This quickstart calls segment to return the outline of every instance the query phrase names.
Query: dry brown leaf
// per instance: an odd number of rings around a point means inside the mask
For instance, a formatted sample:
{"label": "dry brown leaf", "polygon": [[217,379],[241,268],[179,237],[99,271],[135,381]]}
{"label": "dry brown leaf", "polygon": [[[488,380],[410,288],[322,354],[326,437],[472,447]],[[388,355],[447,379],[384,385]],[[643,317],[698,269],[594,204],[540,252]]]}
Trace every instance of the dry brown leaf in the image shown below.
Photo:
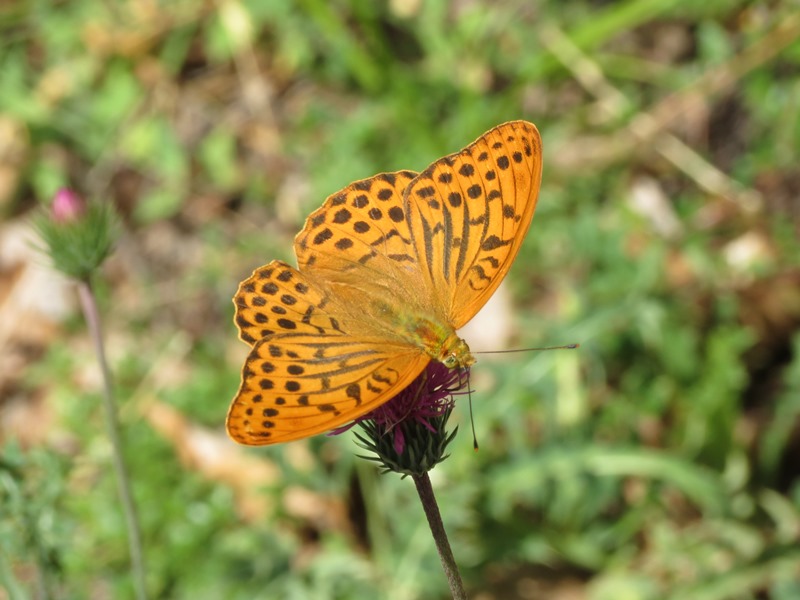
{"label": "dry brown leaf", "polygon": [[[29,365],[40,357],[46,347],[59,333],[59,323],[75,311],[75,298],[72,283],[48,266],[46,257],[34,248],[35,236],[30,224],[20,220],[0,227],[0,354],[3,358],[0,362],[0,439],[12,436],[25,445],[36,444],[44,439],[51,421],[48,417],[49,411],[40,399],[17,392],[18,385]],[[25,424],[36,423],[35,428]]]}
{"label": "dry brown leaf", "polygon": [[264,486],[273,485],[281,476],[277,466],[269,460],[248,454],[240,447],[233,444],[224,433],[208,429],[191,422],[179,411],[168,405],[154,400],[146,405],[144,412],[146,419],[166,440],[172,443],[182,463],[189,468],[199,472],[209,479],[229,485],[235,492],[237,505],[241,518],[248,522],[262,522],[272,514],[274,508],[261,490]]}

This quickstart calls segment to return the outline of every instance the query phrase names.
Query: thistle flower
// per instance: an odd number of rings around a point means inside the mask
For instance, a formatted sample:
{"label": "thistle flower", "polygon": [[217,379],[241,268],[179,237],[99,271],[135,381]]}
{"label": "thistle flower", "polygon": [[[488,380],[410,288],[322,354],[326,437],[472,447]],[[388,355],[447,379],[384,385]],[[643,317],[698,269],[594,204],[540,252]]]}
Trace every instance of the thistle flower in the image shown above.
{"label": "thistle flower", "polygon": [[457,433],[457,427],[448,435],[446,425],[455,403],[454,395],[463,394],[469,379],[469,370],[450,369],[436,361],[432,361],[418,377],[395,397],[347,426],[333,431],[332,434],[339,434],[358,423],[364,433],[355,433],[361,447],[372,452],[376,456],[360,456],[365,459],[380,463],[384,473],[393,471],[413,479],[434,538],[453,598],[466,599],[464,588],[452,550],[450,546],[428,473],[434,466],[448,457],[444,452]]}
{"label": "thistle flower", "polygon": [[431,361],[424,371],[408,386],[391,400],[345,427],[335,430],[332,434],[342,433],[358,423],[365,432],[356,434],[362,448],[372,451],[377,456],[361,456],[366,459],[381,463],[385,472],[394,471],[406,476],[424,474],[447,457],[445,450],[457,432],[457,427],[448,435],[446,425],[455,403],[454,395],[466,393],[462,390],[468,382],[469,372],[450,369],[436,361]]}

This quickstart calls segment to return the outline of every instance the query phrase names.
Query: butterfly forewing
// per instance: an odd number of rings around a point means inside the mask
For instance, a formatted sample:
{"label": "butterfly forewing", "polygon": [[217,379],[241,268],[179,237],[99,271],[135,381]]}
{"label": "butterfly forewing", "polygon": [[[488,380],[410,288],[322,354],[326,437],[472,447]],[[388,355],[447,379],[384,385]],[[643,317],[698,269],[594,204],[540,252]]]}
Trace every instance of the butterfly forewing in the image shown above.
{"label": "butterfly forewing", "polygon": [[498,126],[458,153],[442,158],[423,171],[406,189],[406,199],[409,230],[431,290],[444,304],[444,312],[453,327],[459,328],[472,318],[488,299],[505,276],[518,251],[533,216],[541,177],[542,157],[540,136],[534,125],[523,121],[515,121]]}
{"label": "butterfly forewing", "polygon": [[276,334],[267,337],[255,344],[246,362],[239,391],[229,410],[226,429],[234,440],[248,445],[262,445],[290,441],[330,430],[347,423],[379,406],[405,387],[425,368],[430,359],[412,348],[386,344],[384,340],[366,340],[327,331],[322,333]]}
{"label": "butterfly forewing", "polygon": [[323,206],[309,216],[303,229],[295,239],[295,250],[300,270],[336,277],[342,272],[357,270],[361,277],[368,277],[371,271],[381,275],[397,266],[404,268],[416,268],[416,258],[408,229],[403,198],[404,190],[417,174],[408,170],[392,173],[385,173],[353,183],[327,198]]}

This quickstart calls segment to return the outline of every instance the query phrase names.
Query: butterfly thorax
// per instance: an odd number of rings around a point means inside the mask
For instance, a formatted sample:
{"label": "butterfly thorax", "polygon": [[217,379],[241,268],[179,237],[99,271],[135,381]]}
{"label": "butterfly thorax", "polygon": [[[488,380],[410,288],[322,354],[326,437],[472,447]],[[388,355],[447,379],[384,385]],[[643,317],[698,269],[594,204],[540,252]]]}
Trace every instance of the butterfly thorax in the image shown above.
{"label": "butterfly thorax", "polygon": [[408,320],[406,324],[408,332],[414,341],[421,346],[430,357],[450,368],[467,368],[476,362],[466,342],[458,336],[454,329],[448,325],[423,317],[417,317]]}
{"label": "butterfly thorax", "polygon": [[412,295],[401,295],[390,302],[377,298],[378,294],[373,294],[367,303],[363,301],[363,296],[369,294],[371,282],[362,282],[360,291],[362,296],[346,304],[340,304],[341,314],[348,314],[347,324],[342,324],[345,330],[353,330],[368,331],[373,336],[400,340],[418,348],[431,358],[450,368],[467,368],[476,362],[466,342],[461,339],[445,317],[434,314],[435,311],[416,303]]}
{"label": "butterfly thorax", "polygon": [[476,362],[466,342],[454,332],[440,345],[438,355],[432,355],[434,359],[442,363],[451,369],[456,368],[464,369],[469,367]]}

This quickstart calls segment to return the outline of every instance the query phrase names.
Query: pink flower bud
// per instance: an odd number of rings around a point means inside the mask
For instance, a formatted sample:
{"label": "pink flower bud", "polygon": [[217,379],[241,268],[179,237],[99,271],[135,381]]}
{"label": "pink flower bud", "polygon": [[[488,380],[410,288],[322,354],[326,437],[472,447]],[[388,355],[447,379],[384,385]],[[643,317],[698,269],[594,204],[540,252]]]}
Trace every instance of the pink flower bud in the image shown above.
{"label": "pink flower bud", "polygon": [[86,204],[83,199],[69,188],[61,188],[56,192],[52,205],[52,214],[53,218],[56,222],[65,223],[72,222],[80,218],[86,211]]}

